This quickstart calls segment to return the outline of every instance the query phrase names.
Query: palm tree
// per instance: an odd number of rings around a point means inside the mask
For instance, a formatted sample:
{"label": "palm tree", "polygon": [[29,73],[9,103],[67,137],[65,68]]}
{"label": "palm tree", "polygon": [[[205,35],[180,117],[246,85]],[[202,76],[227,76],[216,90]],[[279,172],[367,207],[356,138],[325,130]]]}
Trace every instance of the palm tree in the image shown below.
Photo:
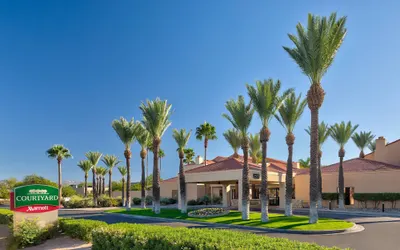
{"label": "palm tree", "polygon": [[153,140],[153,174],[153,195],[154,203],[153,207],[156,214],[160,214],[160,174],[158,164],[158,154],[160,149],[161,139],[167,128],[171,125],[170,119],[171,104],[168,104],[166,100],[161,100],[158,98],[153,101],[148,100],[140,105],[140,108],[143,114],[143,124],[148,132],[150,136]]}
{"label": "palm tree", "polygon": [[322,78],[334,60],[335,56],[343,41],[347,31],[345,27],[346,17],[342,17],[338,19],[336,13],[332,13],[329,17],[321,17],[308,14],[308,24],[306,29],[299,22],[296,27],[298,36],[290,34],[288,35],[290,39],[294,44],[294,48],[282,47],[296,63],[304,74],[310,79],[311,85],[307,95],[308,106],[311,112],[311,121],[310,158],[311,162],[310,169],[310,214],[309,223],[318,223],[318,217],[317,205],[318,193],[318,138],[319,110],[323,103],[325,93],[322,87]]}
{"label": "palm tree", "polygon": [[63,159],[73,158],[72,157],[72,156],[68,148],[67,148],[62,145],[53,145],[51,148],[46,151],[47,156],[50,158],[55,159],[57,160],[58,168],[58,189],[59,187],[58,193],[59,201],[59,205],[61,205],[62,189],[62,177],[61,164]]}
{"label": "palm tree", "polygon": [[[322,151],[322,147],[325,142],[329,136],[330,130],[329,125],[323,122],[321,122],[318,126],[318,163],[317,167],[318,171],[318,189],[317,200],[318,208],[322,208],[322,173],[321,169]],[[309,126],[307,130],[306,128],[305,130],[311,137],[311,129]]]}
{"label": "palm tree", "polygon": [[371,133],[373,132],[366,132],[364,131],[359,133],[354,133],[354,136],[353,134],[352,139],[358,148],[359,148],[360,152],[359,158],[363,158],[365,157],[364,153],[364,149],[369,145],[370,145],[372,141],[373,141],[375,136]]}
{"label": "palm tree", "polygon": [[310,166],[310,158],[308,157],[307,159],[303,160],[304,159],[299,159],[300,168],[308,168],[309,170]]}
{"label": "palm tree", "polygon": [[127,121],[125,118],[121,117],[120,120],[115,120],[112,122],[112,126],[115,131],[124,145],[125,147],[124,155],[126,160],[127,176],[126,201],[127,199],[126,205],[126,209],[130,211],[131,205],[131,201],[130,194],[131,184],[130,165],[130,161],[132,154],[130,148],[131,150],[131,144],[133,144],[135,139],[136,129],[136,123],[135,123],[133,118],[132,117],[131,121]]}
{"label": "palm tree", "polygon": [[84,177],[85,182],[84,187],[84,193],[85,197],[87,197],[88,191],[88,185],[87,181],[88,177],[88,172],[91,170],[92,166],[91,162],[87,160],[83,160],[79,161],[77,165],[78,165],[85,174]]}
{"label": "palm tree", "polygon": [[262,123],[262,127],[260,130],[260,140],[262,145],[261,188],[260,192],[261,198],[261,210],[262,214],[261,218],[262,222],[268,222],[268,187],[267,160],[267,143],[271,134],[269,128],[269,123],[274,116],[277,111],[280,107],[282,105],[283,101],[292,90],[291,89],[284,92],[281,97],[279,93],[281,87],[281,83],[278,79],[275,84],[272,79],[262,81],[257,81],[255,86],[246,85],[248,92],[249,97],[250,97],[255,109],[258,114],[260,118]]}
{"label": "palm tree", "polygon": [[141,159],[141,172],[142,170],[141,177],[141,206],[142,208],[146,208],[145,197],[146,199],[146,182],[145,163],[145,159],[147,155],[147,145],[148,147],[150,137],[147,131],[141,123],[137,123],[137,134],[136,136],[137,140],[141,147],[140,155]]}
{"label": "palm tree", "polygon": [[[152,138],[149,137],[147,146],[146,147],[147,154],[146,157],[146,181],[149,175],[148,173],[149,163],[148,161],[149,155],[150,150],[152,152],[153,145],[153,141]],[[146,191],[147,189],[147,181],[146,183]]]}
{"label": "palm tree", "polygon": [[376,148],[376,141],[372,141],[368,144],[368,149],[369,147],[370,151],[374,152]]}
{"label": "palm tree", "polygon": [[252,156],[252,162],[256,164],[260,163],[262,158],[260,137],[258,133],[253,135],[251,134],[249,134],[249,139],[250,153],[249,151],[251,158]]}
{"label": "palm tree", "polygon": [[248,220],[249,218],[250,203],[249,202],[249,190],[250,186],[249,179],[249,169],[248,160],[249,146],[248,129],[251,123],[252,118],[254,113],[254,109],[252,108],[251,101],[249,104],[245,104],[244,97],[240,95],[237,101],[233,99],[227,101],[225,105],[226,109],[229,111],[230,115],[224,113],[222,116],[231,122],[232,126],[239,131],[240,131],[242,140],[243,160],[244,160],[242,174],[242,220]]}
{"label": "palm tree", "polygon": [[103,167],[97,167],[97,175],[99,179],[98,185],[99,189],[98,188],[100,196],[101,195],[105,194],[105,176],[107,173],[107,169]]}
{"label": "palm tree", "polygon": [[351,122],[346,123],[342,121],[340,124],[335,124],[331,127],[330,132],[330,136],[337,142],[340,147],[339,152],[340,163],[339,164],[339,176],[338,180],[339,192],[339,207],[340,209],[344,209],[344,180],[343,163],[343,159],[345,155],[345,148],[344,150],[345,145],[352,136],[354,132],[358,127],[358,125],[352,125]]}
{"label": "palm tree", "polygon": [[204,164],[206,167],[207,163],[207,153],[208,141],[211,140],[216,140],[217,138],[216,134],[216,130],[214,126],[207,122],[205,122],[196,128],[196,139],[199,140],[204,140]]}
{"label": "palm tree", "polygon": [[161,165],[162,161],[161,162],[162,158],[166,157],[165,156],[165,154],[164,150],[163,150],[160,148],[158,155],[160,163],[160,173],[162,169]]}
{"label": "palm tree", "polygon": [[93,177],[92,181],[93,197],[93,201],[95,206],[97,206],[97,199],[98,191],[96,187],[96,171],[97,165],[99,162],[102,156],[102,153],[89,151],[85,155],[90,162],[92,167],[92,171]]}
{"label": "palm tree", "polygon": [[285,216],[292,216],[292,207],[293,185],[293,146],[295,141],[295,137],[293,132],[296,124],[299,119],[300,119],[306,105],[306,99],[301,99],[301,93],[298,97],[292,92],[285,100],[283,105],[279,108],[279,117],[277,114],[276,117],[279,122],[286,130],[286,142],[288,146],[288,154],[286,174],[286,182],[285,205]]}
{"label": "palm tree", "polygon": [[191,135],[191,131],[188,132],[187,133],[185,129],[178,130],[174,129],[173,132],[173,136],[178,146],[178,150],[177,148],[179,159],[180,159],[179,172],[180,195],[180,205],[181,213],[185,213],[187,212],[186,203],[186,186],[184,170],[183,165],[184,154],[184,150],[186,146]]}
{"label": "palm tree", "polygon": [[124,166],[118,166],[118,169],[122,177],[122,192],[121,190],[122,196],[122,205],[124,206],[126,205],[125,198],[125,177],[127,173],[127,168]]}
{"label": "palm tree", "polygon": [[226,140],[234,151],[233,156],[234,157],[236,158],[239,157],[238,152],[241,146],[241,136],[239,131],[235,129],[229,129],[223,133],[223,135]]}
{"label": "palm tree", "polygon": [[194,163],[194,160],[193,159],[195,155],[195,153],[193,149],[194,148],[185,148],[184,151],[185,156],[184,160],[183,160],[185,164],[190,164]]}
{"label": "palm tree", "polygon": [[107,166],[109,175],[109,188],[108,193],[109,191],[109,197],[112,197],[112,172],[113,168],[117,166],[121,161],[119,161],[117,157],[114,155],[105,155],[103,159],[102,160],[103,163]]}

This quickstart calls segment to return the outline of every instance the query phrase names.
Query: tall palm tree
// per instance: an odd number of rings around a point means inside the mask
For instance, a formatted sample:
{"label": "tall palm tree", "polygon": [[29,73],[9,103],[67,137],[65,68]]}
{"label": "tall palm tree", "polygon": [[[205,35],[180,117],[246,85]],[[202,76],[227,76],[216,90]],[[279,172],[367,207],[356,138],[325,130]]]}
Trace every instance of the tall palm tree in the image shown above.
{"label": "tall palm tree", "polygon": [[249,153],[252,158],[252,162],[256,164],[260,163],[262,156],[261,150],[261,146],[260,137],[258,133],[256,134],[249,134],[249,143],[250,149]]}
{"label": "tall palm tree", "polygon": [[78,162],[77,166],[81,168],[81,170],[85,173],[84,178],[84,193],[85,197],[87,197],[88,191],[88,185],[87,181],[88,177],[88,172],[91,170],[92,166],[91,162],[87,160],[82,160]]}
{"label": "tall palm tree", "polygon": [[373,152],[375,151],[376,147],[376,141],[371,141],[368,145],[369,150]]}
{"label": "tall palm tree", "polygon": [[199,140],[204,140],[204,165],[207,165],[207,153],[208,141],[211,140],[216,140],[217,138],[216,134],[216,130],[214,126],[207,122],[205,122],[196,128],[196,139]]}
{"label": "tall palm tree", "polygon": [[331,127],[330,132],[330,136],[337,142],[340,147],[339,152],[338,154],[340,159],[339,168],[339,176],[338,180],[339,192],[339,207],[340,209],[344,209],[344,180],[343,163],[343,159],[345,155],[345,148],[344,150],[345,145],[352,136],[354,132],[358,127],[358,125],[352,125],[351,122],[346,123],[342,121],[340,124],[335,124]]}
{"label": "tall palm tree", "polygon": [[162,166],[161,162],[162,164],[162,158],[164,158],[166,156],[164,150],[162,150],[161,147],[158,154],[160,165],[160,173],[162,169],[161,165]]}
{"label": "tall palm tree", "polygon": [[249,200],[249,190],[250,186],[249,179],[249,169],[248,160],[249,146],[248,129],[251,123],[254,112],[251,103],[247,104],[245,102],[244,97],[240,95],[237,100],[231,99],[226,102],[225,106],[230,114],[223,114],[222,116],[231,122],[232,126],[239,131],[240,131],[242,140],[243,160],[244,160],[242,174],[242,220],[249,220],[250,205]]}
{"label": "tall palm tree", "polygon": [[147,155],[147,145],[148,147],[150,137],[149,134],[143,125],[144,124],[138,123],[137,126],[137,134],[136,136],[137,140],[141,147],[140,155],[141,159],[141,206],[142,208],[146,208],[145,198],[146,196],[146,182],[145,163],[145,159]]}
{"label": "tall palm tree", "polygon": [[[318,171],[318,189],[317,200],[318,208],[322,208],[322,173],[321,169],[322,153],[322,147],[325,142],[329,136],[330,132],[330,130],[329,125],[323,122],[321,122],[318,126],[318,163],[317,167]],[[306,128],[305,130],[311,137],[311,129],[309,126],[307,130]]]}
{"label": "tall palm tree", "polygon": [[299,159],[300,168],[310,168],[310,158],[308,157],[307,159],[303,160],[304,159]]}
{"label": "tall palm tree", "polygon": [[371,144],[371,143],[374,139],[375,136],[370,132],[363,131],[359,133],[354,133],[354,136],[353,134],[352,139],[358,148],[359,148],[360,152],[359,158],[363,158],[365,157],[364,150],[367,146]]}
{"label": "tall palm tree", "polygon": [[89,151],[85,155],[90,162],[91,162],[93,179],[92,178],[93,201],[95,206],[97,206],[97,199],[98,191],[96,187],[96,171],[97,165],[99,162],[102,156],[102,153]]}
{"label": "tall palm tree", "polygon": [[107,169],[104,167],[97,167],[97,172],[99,179],[98,185],[99,187],[99,193],[100,195],[104,195],[105,193],[105,176],[107,173]]}
{"label": "tall palm tree", "polygon": [[[149,137],[147,146],[146,147],[146,154],[147,152],[146,157],[146,181],[149,175],[148,173],[149,163],[148,161],[149,155],[150,150],[152,153],[153,146],[153,142],[152,138]],[[147,189],[147,181],[146,183],[146,191]]]}
{"label": "tall palm tree", "polygon": [[147,100],[146,103],[142,103],[140,106],[143,116],[143,124],[148,132],[150,136],[153,140],[153,174],[153,193],[154,205],[153,207],[156,214],[160,214],[160,174],[158,164],[158,154],[160,149],[161,139],[163,135],[167,129],[171,124],[170,120],[171,108],[171,104],[168,104],[166,100],[161,100],[158,98],[153,101]]}
{"label": "tall palm tree", "polygon": [[127,168],[124,166],[118,166],[118,169],[122,177],[122,188],[121,192],[122,198],[122,205],[124,206],[126,205],[125,194],[125,177],[127,173]]}
{"label": "tall palm tree", "polygon": [[53,145],[51,148],[46,151],[47,156],[50,158],[55,159],[57,160],[58,168],[58,189],[59,187],[58,193],[59,201],[59,205],[61,205],[62,189],[62,175],[61,164],[63,159],[73,158],[72,157],[72,156],[68,148],[67,148],[62,145]]}
{"label": "tall palm tree", "polygon": [[112,126],[115,131],[124,145],[125,147],[124,155],[126,160],[127,176],[126,201],[126,209],[130,211],[131,205],[130,191],[131,189],[131,181],[130,160],[132,155],[131,150],[131,144],[133,144],[135,139],[136,129],[136,123],[135,123],[133,118],[132,117],[131,121],[128,121],[124,118],[122,116],[119,120],[115,120],[112,122]]}
{"label": "tall palm tree", "polygon": [[306,29],[302,24],[298,23],[296,27],[297,31],[297,36],[289,34],[289,39],[294,43],[294,48],[282,47],[296,63],[304,74],[310,79],[311,85],[307,95],[308,106],[311,112],[311,121],[310,158],[311,162],[310,171],[310,214],[309,223],[318,223],[318,217],[317,203],[318,195],[318,138],[319,110],[323,103],[325,93],[322,87],[322,78],[325,74],[332,63],[338,50],[342,43],[347,32],[345,27],[346,17],[342,17],[338,19],[336,13],[332,13],[329,17],[325,17],[315,16],[311,14],[308,15],[308,23]]}
{"label": "tall palm tree", "polygon": [[193,149],[194,148],[185,148],[184,151],[185,156],[184,160],[183,160],[185,164],[192,164],[194,162],[193,158],[194,160],[195,153]]}
{"label": "tall palm tree", "polygon": [[241,144],[241,138],[240,131],[239,131],[235,129],[229,129],[223,133],[223,135],[226,140],[234,151],[233,156],[233,157],[237,158],[239,156],[238,153],[239,148],[240,150]]}
{"label": "tall palm tree", "polygon": [[187,212],[186,201],[186,186],[184,170],[183,165],[184,154],[184,150],[188,142],[191,135],[191,131],[187,132],[186,132],[185,128],[180,130],[174,129],[173,132],[173,137],[177,144],[178,146],[178,150],[177,148],[179,159],[180,159],[179,172],[180,195],[180,205],[181,213],[185,213]]}
{"label": "tall palm tree", "polygon": [[297,97],[295,93],[292,92],[285,100],[283,105],[279,108],[279,117],[277,114],[276,117],[279,122],[286,130],[286,142],[288,146],[288,154],[286,174],[286,182],[285,205],[285,216],[292,216],[292,207],[293,185],[293,146],[295,141],[295,137],[293,132],[297,122],[301,117],[303,113],[304,109],[306,105],[306,99],[302,99],[301,94]]}
{"label": "tall palm tree", "polygon": [[106,165],[108,169],[109,178],[109,182],[108,189],[109,187],[108,193],[109,191],[109,197],[112,197],[112,172],[113,168],[117,166],[121,161],[114,155],[105,155],[102,160],[102,162]]}
{"label": "tall palm tree", "polygon": [[267,162],[267,143],[271,134],[269,128],[269,123],[274,116],[281,105],[282,105],[283,101],[292,90],[291,89],[284,92],[282,96],[280,94],[281,83],[278,79],[275,83],[272,79],[262,81],[257,81],[255,86],[246,85],[248,92],[248,94],[254,106],[255,111],[257,112],[260,118],[262,123],[262,127],[260,130],[260,139],[262,146],[262,154],[261,187],[260,193],[261,197],[261,210],[262,214],[261,218],[262,222],[268,222],[268,185]]}

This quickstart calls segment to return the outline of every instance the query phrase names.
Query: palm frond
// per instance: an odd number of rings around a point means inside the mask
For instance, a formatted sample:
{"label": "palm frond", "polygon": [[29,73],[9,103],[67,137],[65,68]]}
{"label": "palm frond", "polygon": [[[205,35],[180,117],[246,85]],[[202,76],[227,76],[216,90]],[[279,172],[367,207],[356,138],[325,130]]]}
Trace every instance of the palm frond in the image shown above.
{"label": "palm frond", "polygon": [[352,125],[350,121],[346,124],[343,120],[340,124],[337,123],[330,127],[330,135],[334,141],[336,141],[341,148],[344,148],[345,145],[352,136],[355,131],[358,127],[358,125]]}
{"label": "palm frond", "polygon": [[152,144],[152,142],[150,136],[148,132],[142,123],[138,122],[137,121],[136,134],[136,138],[138,142],[141,146],[142,150],[145,149],[147,149],[150,143]]}
{"label": "palm frond", "polygon": [[372,141],[368,144],[368,147],[373,153],[376,149],[376,141]]}
{"label": "palm frond", "polygon": [[120,117],[120,119],[119,120],[115,120],[112,122],[112,126],[115,131],[124,145],[126,149],[129,149],[131,145],[134,141],[135,140],[136,128],[136,123],[135,123],[133,118],[132,117],[131,121],[127,121],[124,117]]}
{"label": "palm frond", "polygon": [[92,163],[88,160],[80,160],[77,165],[83,172],[87,173],[91,170],[92,166]]}
{"label": "palm frond", "polygon": [[287,133],[292,133],[295,127],[295,125],[300,118],[302,114],[307,103],[307,100],[301,98],[301,93],[297,98],[294,92],[291,92],[288,97],[284,100],[283,104],[279,109],[278,111],[279,115],[277,113],[275,116],[279,123],[285,128]]}
{"label": "palm frond", "polygon": [[234,151],[235,154],[237,154],[240,148],[242,140],[241,141],[241,136],[240,132],[236,129],[229,129],[223,133],[223,135],[226,140]]}
{"label": "palm frond", "polygon": [[167,103],[167,100],[161,100],[157,97],[156,100],[147,100],[145,104],[142,102],[139,108],[142,112],[143,116],[143,120],[142,122],[144,126],[149,133],[152,138],[161,138],[167,129],[171,124],[170,120],[171,110],[172,105]]}
{"label": "palm frond", "polygon": [[193,158],[195,157],[195,153],[193,149],[191,148],[187,148],[185,149],[184,150],[184,156],[185,154],[184,163],[187,164],[192,164],[194,162]]}
{"label": "palm frond", "polygon": [[[327,139],[329,137],[330,133],[330,129],[329,125],[324,122],[321,122],[318,126],[318,141],[319,141],[318,145],[320,150]],[[310,129],[310,125],[305,131],[310,135],[311,127]]]}
{"label": "palm frond", "polygon": [[244,97],[240,95],[237,100],[232,99],[227,101],[225,105],[225,106],[228,111],[230,115],[226,114],[221,115],[225,118],[229,121],[230,121],[233,127],[241,132],[242,138],[243,139],[247,136],[247,132],[249,127],[251,123],[254,112],[254,110],[252,107],[251,102],[248,104],[245,103]]}
{"label": "palm frond", "polygon": [[181,130],[174,129],[173,132],[173,137],[176,142],[178,146],[178,151],[182,151],[183,152],[188,142],[191,135],[191,130],[188,132],[187,133],[185,129],[179,129]]}
{"label": "palm frond", "polygon": [[304,159],[299,159],[300,168],[310,168],[310,158],[308,157],[307,159],[303,160]]}
{"label": "palm frond", "polygon": [[203,140],[203,138],[209,140],[216,140],[217,138],[216,133],[216,129],[214,126],[207,122],[205,122],[196,128],[196,139],[199,140]]}
{"label": "palm frond", "polygon": [[111,169],[113,168],[120,163],[122,162],[119,160],[118,159],[115,155],[105,155],[102,160],[102,161],[107,167],[107,168]]}
{"label": "palm frond", "polygon": [[46,151],[46,155],[47,154],[49,158],[62,159],[72,158],[72,156],[68,148],[67,148],[62,145],[56,144],[51,147],[51,148]]}
{"label": "palm frond", "polygon": [[98,152],[94,152],[90,151],[85,154],[85,155],[87,158],[91,163],[93,168],[96,168],[102,156],[102,153]]}
{"label": "palm frond", "polygon": [[257,134],[249,134],[249,146],[250,152],[249,150],[250,156],[251,156],[254,163],[259,163],[262,158],[261,153],[261,147],[260,136],[257,132]]}
{"label": "palm frond", "polygon": [[375,136],[370,132],[363,131],[359,133],[354,133],[354,136],[353,134],[352,139],[358,148],[362,151],[368,146],[370,145],[373,140]]}
{"label": "palm frond", "polygon": [[126,176],[127,172],[127,168],[124,166],[118,166],[118,169],[120,173],[123,177]]}

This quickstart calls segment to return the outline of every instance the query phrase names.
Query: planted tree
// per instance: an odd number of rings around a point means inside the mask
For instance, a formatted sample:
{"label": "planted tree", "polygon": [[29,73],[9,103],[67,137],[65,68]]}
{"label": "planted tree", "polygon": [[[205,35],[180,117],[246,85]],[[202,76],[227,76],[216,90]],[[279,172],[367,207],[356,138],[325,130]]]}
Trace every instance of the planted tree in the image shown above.
{"label": "planted tree", "polygon": [[260,137],[258,133],[253,135],[251,134],[249,134],[249,142],[250,150],[249,152],[252,159],[252,162],[256,164],[260,163],[262,159],[261,146]]}
{"label": "planted tree", "polygon": [[311,85],[307,95],[308,106],[311,112],[311,121],[310,158],[311,162],[310,169],[310,206],[309,223],[317,223],[318,219],[317,203],[318,195],[318,136],[319,110],[323,103],[325,93],[322,87],[322,78],[325,74],[332,63],[338,50],[342,44],[347,31],[345,27],[346,17],[342,17],[338,19],[336,13],[332,13],[329,17],[321,17],[310,14],[308,16],[308,24],[306,28],[299,22],[296,27],[297,32],[297,36],[291,34],[287,35],[294,44],[294,48],[282,47],[296,63],[304,74],[310,79]]}
{"label": "planted tree", "polygon": [[93,201],[95,206],[97,205],[97,201],[98,191],[96,187],[96,171],[97,165],[99,162],[102,156],[102,153],[89,151],[85,155],[90,162],[91,163],[93,179],[92,178]]}
{"label": "planted tree", "polygon": [[58,168],[58,189],[59,205],[61,205],[62,189],[62,173],[61,164],[64,158],[65,159],[72,158],[72,156],[68,148],[66,148],[62,145],[53,145],[51,148],[46,151],[47,156],[50,158],[55,159],[57,160]]}
{"label": "planted tree", "polygon": [[105,193],[105,177],[107,174],[108,170],[104,167],[98,167],[99,175],[99,180],[100,178],[99,185],[99,190],[101,191],[98,193],[104,195]]}
{"label": "planted tree", "polygon": [[[322,159],[322,147],[325,142],[329,136],[330,130],[329,125],[323,122],[321,122],[318,126],[318,167],[317,165],[318,173],[318,192],[317,196],[318,208],[322,208],[322,172],[321,167],[322,167],[321,163]],[[311,134],[311,129],[309,126],[309,128],[305,130],[310,136]]]}
{"label": "planted tree", "polygon": [[310,159],[309,157],[305,159],[299,159],[300,168],[310,168]]}
{"label": "planted tree", "polygon": [[365,157],[364,150],[367,147],[373,142],[375,136],[370,132],[363,131],[359,133],[356,132],[352,137],[352,139],[360,151],[359,158],[363,158]]}
{"label": "planted tree", "polygon": [[108,168],[109,180],[108,189],[109,187],[108,193],[109,191],[109,197],[112,197],[112,172],[113,168],[117,166],[121,161],[114,155],[105,155],[102,160],[102,161],[106,166]]}
{"label": "planted tree", "polygon": [[374,140],[375,141],[371,141],[368,145],[369,150],[373,152],[376,150],[376,141]]}
{"label": "planted tree", "polygon": [[88,181],[87,183],[88,176],[88,172],[91,170],[92,166],[91,162],[88,160],[82,160],[78,162],[78,166],[84,173],[84,193],[85,197],[87,197],[88,191]]}
{"label": "planted tree", "polygon": [[119,120],[115,120],[112,122],[112,126],[115,131],[124,145],[125,147],[124,155],[126,160],[127,176],[126,201],[126,209],[130,211],[131,205],[131,199],[130,195],[131,183],[130,164],[130,160],[132,156],[131,149],[131,144],[133,144],[135,139],[136,129],[136,123],[135,123],[133,118],[132,117],[131,121],[127,121],[125,118],[121,117]]}
{"label": "planted tree", "polygon": [[339,166],[339,176],[338,180],[339,194],[339,209],[344,209],[344,178],[343,163],[343,159],[345,155],[345,150],[344,148],[349,139],[351,138],[354,132],[358,127],[358,125],[352,125],[351,122],[345,123],[346,122],[342,122],[339,124],[335,124],[331,127],[330,131],[330,135],[333,139],[333,140],[337,142],[340,148],[338,154],[340,159]]}
{"label": "planted tree", "polygon": [[146,196],[146,182],[145,163],[145,159],[147,155],[147,146],[149,143],[150,138],[149,134],[143,125],[144,124],[138,123],[137,126],[137,134],[136,136],[137,140],[141,147],[140,155],[141,159],[141,206],[142,208],[146,208],[146,204],[145,200]]}
{"label": "planted tree", "polygon": [[160,149],[159,151],[158,158],[159,156],[160,166],[160,171],[161,173],[162,165],[162,158],[166,157],[165,156],[165,154],[164,150]]}
{"label": "planted tree", "polygon": [[125,177],[127,173],[127,168],[123,166],[118,166],[118,169],[122,177],[121,181],[122,183],[122,188],[121,195],[123,206],[126,206],[126,202],[125,195],[126,192],[125,187],[126,187],[125,182]]}
{"label": "planted tree", "polygon": [[166,100],[161,100],[158,98],[153,101],[148,100],[146,103],[142,103],[140,106],[143,116],[143,124],[150,136],[153,140],[153,174],[153,200],[154,205],[153,207],[156,214],[160,214],[160,173],[158,163],[158,154],[160,149],[161,139],[167,129],[171,125],[170,118],[171,104],[168,104]]}
{"label": "planted tree", "polygon": [[276,117],[279,122],[285,129],[287,134],[286,137],[286,141],[288,148],[288,154],[286,174],[286,182],[285,205],[285,216],[293,216],[292,209],[293,183],[293,146],[295,141],[295,137],[293,132],[296,124],[299,119],[300,119],[306,105],[306,99],[301,99],[301,93],[297,98],[295,93],[291,93],[285,100],[283,105],[279,109],[279,115],[276,115]]}
{"label": "planted tree", "polygon": [[240,95],[237,100],[232,99],[227,101],[225,105],[226,109],[228,110],[229,114],[223,114],[223,117],[230,121],[233,127],[238,130],[241,134],[243,155],[243,159],[242,182],[242,220],[249,220],[250,205],[249,200],[249,191],[250,187],[249,178],[249,169],[248,160],[249,146],[248,129],[251,123],[254,111],[251,104],[252,103],[246,104],[244,100],[244,97]]}
{"label": "planted tree", "polygon": [[185,164],[193,164],[194,162],[195,153],[193,149],[194,148],[186,148],[184,149],[184,153],[185,157],[184,160],[183,160]]}
{"label": "planted tree", "polygon": [[208,144],[209,140],[216,140],[217,138],[216,134],[216,130],[214,126],[207,122],[205,122],[196,128],[196,139],[199,140],[204,140],[204,165],[207,165],[207,152]]}
{"label": "planted tree", "polygon": [[180,195],[180,205],[181,213],[187,213],[186,198],[186,186],[184,170],[183,165],[184,154],[184,150],[186,146],[191,135],[191,131],[187,132],[186,131],[185,129],[178,130],[174,129],[173,132],[173,137],[177,144],[178,145],[178,149],[177,149],[180,162],[179,169],[179,173]]}
{"label": "planted tree", "polygon": [[262,215],[261,218],[262,222],[268,222],[268,185],[267,162],[267,146],[270,136],[269,123],[283,103],[283,101],[292,90],[285,91],[281,97],[280,92],[281,84],[279,80],[275,82],[271,79],[262,81],[257,81],[255,86],[246,85],[248,92],[248,94],[254,106],[255,111],[258,113],[262,123],[262,127],[260,130],[260,139],[262,146],[262,154],[261,177],[261,188],[260,192],[261,200],[261,211]]}
{"label": "planted tree", "polygon": [[231,128],[224,132],[223,135],[226,140],[229,144],[233,150],[233,157],[235,158],[239,158],[238,151],[240,149],[242,141],[241,140],[241,136],[240,131]]}

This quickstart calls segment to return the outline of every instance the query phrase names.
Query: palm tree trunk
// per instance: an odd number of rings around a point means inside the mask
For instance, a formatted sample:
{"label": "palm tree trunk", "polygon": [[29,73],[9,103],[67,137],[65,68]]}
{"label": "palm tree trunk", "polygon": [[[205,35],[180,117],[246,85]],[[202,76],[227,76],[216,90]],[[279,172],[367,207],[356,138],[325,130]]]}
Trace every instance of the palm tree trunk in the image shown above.
{"label": "palm tree trunk", "polygon": [[124,208],[126,204],[125,199],[125,179],[126,178],[122,177],[122,205]]}
{"label": "palm tree trunk", "polygon": [[286,140],[288,147],[288,155],[287,164],[286,179],[286,183],[285,204],[285,215],[288,216],[292,216],[292,205],[293,185],[293,162],[292,158],[293,154],[293,147],[295,136],[291,133],[290,133],[286,136]]}
{"label": "palm tree trunk", "polygon": [[131,152],[128,148],[124,153],[126,159],[127,173],[126,193],[126,206],[127,210],[130,210],[131,206],[130,189],[131,191],[131,182],[130,165]]}
{"label": "palm tree trunk", "polygon": [[148,173],[148,169],[149,161],[148,163],[149,154],[149,150],[147,150],[146,158],[147,158],[146,162],[147,160],[146,165],[146,177],[145,181],[146,191],[147,189],[147,183]]}
{"label": "palm tree trunk", "polygon": [[152,185],[153,191],[153,211],[157,214],[161,213],[160,212],[160,174],[158,164],[158,157],[159,149],[161,141],[159,138],[154,138],[153,143],[154,148],[153,151],[153,187]]}
{"label": "palm tree trunk", "polygon": [[260,132],[260,138],[262,145],[262,157],[261,178],[261,188],[260,192],[261,198],[261,221],[264,222],[268,222],[269,218],[268,217],[268,200],[269,202],[268,195],[268,185],[267,164],[267,143],[269,139],[270,133],[269,129],[268,128],[263,126],[263,127]]}
{"label": "palm tree trunk", "polygon": [[208,165],[207,164],[207,154],[208,140],[209,139],[205,138],[204,143],[204,151],[205,149],[204,154],[204,166]]}
{"label": "palm tree trunk", "polygon": [[145,175],[145,161],[144,154],[142,158],[141,156],[141,166],[142,170],[141,183],[141,208],[146,208],[145,200],[146,194]]}
{"label": "palm tree trunk", "polygon": [[108,193],[109,191],[109,197],[112,197],[112,172],[110,168],[109,175],[109,188]]}
{"label": "palm tree trunk", "polygon": [[85,184],[84,189],[84,193],[86,199],[88,192],[88,182],[87,184],[88,175],[89,174],[85,173],[85,182],[84,186]]}
{"label": "palm tree trunk", "polygon": [[96,188],[97,190],[96,181],[96,175],[95,170],[96,169],[92,168],[93,179],[92,180],[92,189],[93,197],[93,201],[95,208],[97,205],[97,192]]}
{"label": "palm tree trunk", "polygon": [[161,160],[162,158],[160,156],[160,172],[161,174],[162,165],[161,162],[162,164]]}
{"label": "palm tree trunk", "polygon": [[322,179],[321,164],[322,152],[323,151],[319,150],[318,159],[318,208],[322,209]]}
{"label": "palm tree trunk", "polygon": [[179,152],[180,163],[179,168],[179,178],[181,203],[181,213],[187,213],[186,194],[186,186],[184,170],[183,165],[184,152]]}
{"label": "palm tree trunk", "polygon": [[345,152],[343,148],[342,147],[339,151],[340,162],[339,167],[338,185],[339,187],[339,209],[345,209],[344,202],[344,180],[343,161],[343,157],[345,156]]}
{"label": "palm tree trunk", "polygon": [[59,202],[59,206],[61,206],[62,194],[62,178],[61,174],[62,176],[61,167],[61,159],[57,159],[58,165],[58,190],[59,188],[58,192]]}
{"label": "palm tree trunk", "polygon": [[102,194],[105,195],[105,176],[103,176],[102,179]]}
{"label": "palm tree trunk", "polygon": [[243,184],[242,191],[242,220],[249,220],[250,207],[249,196],[250,183],[249,182],[249,176],[248,155],[248,149],[249,145],[247,137],[247,135],[245,139],[244,137],[244,142],[242,146],[244,162],[243,166],[242,175],[242,186]]}
{"label": "palm tree trunk", "polygon": [[318,222],[318,218],[317,202],[318,196],[318,139],[318,115],[319,109],[311,109],[311,124],[310,157],[310,202],[309,223],[313,224]]}
{"label": "palm tree trunk", "polygon": [[95,177],[97,178],[97,188],[96,186],[97,191],[97,195],[100,196],[101,194],[101,181],[99,176]]}

